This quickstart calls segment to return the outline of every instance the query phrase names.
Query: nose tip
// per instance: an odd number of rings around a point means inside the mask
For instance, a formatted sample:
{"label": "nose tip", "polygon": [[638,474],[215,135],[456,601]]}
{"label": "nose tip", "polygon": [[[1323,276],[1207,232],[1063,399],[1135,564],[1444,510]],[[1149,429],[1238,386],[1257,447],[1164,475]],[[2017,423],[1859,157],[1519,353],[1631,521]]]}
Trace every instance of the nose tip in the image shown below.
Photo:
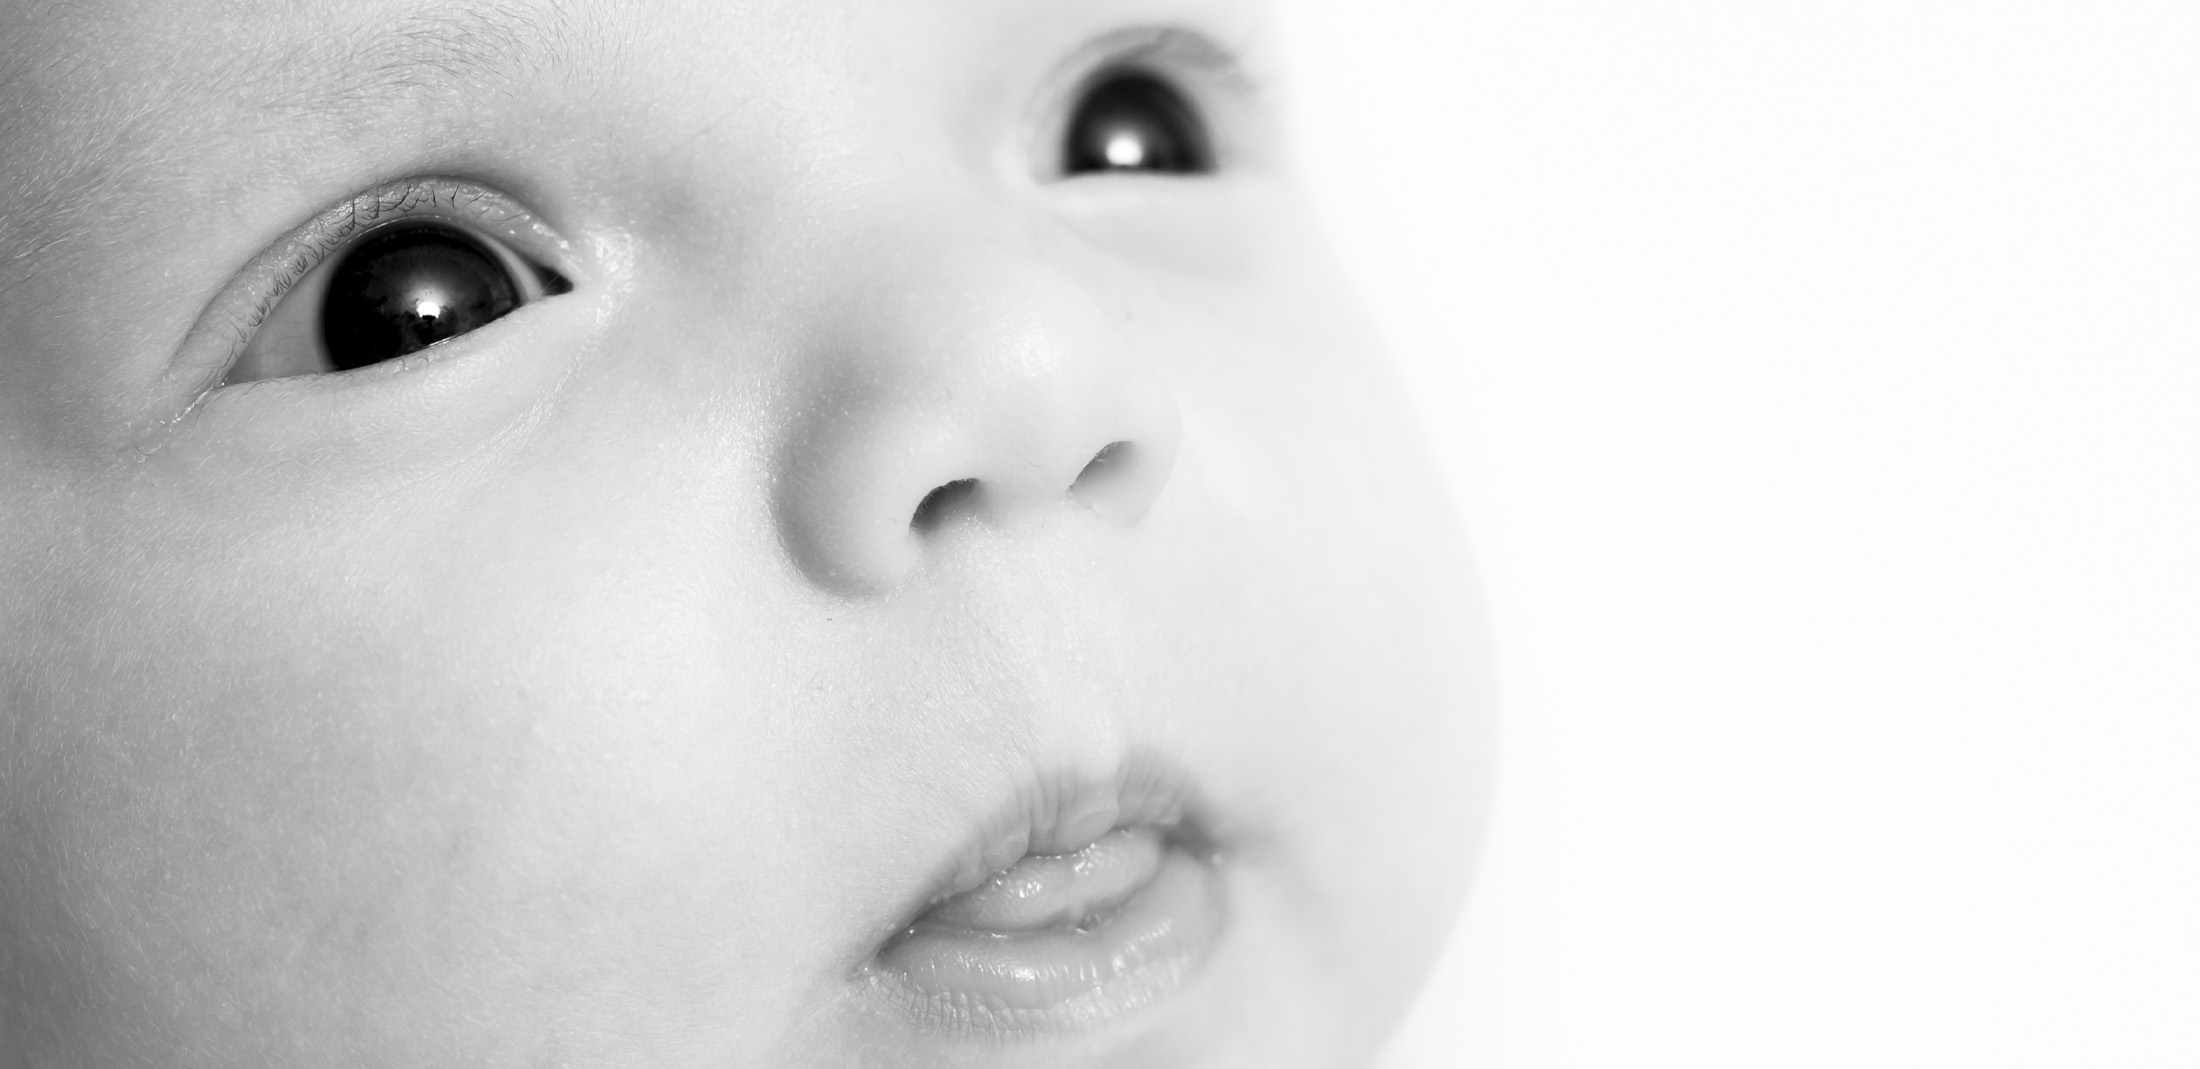
{"label": "nose tip", "polygon": [[837,593],[855,595],[892,589],[967,526],[1007,539],[1045,517],[1067,513],[1122,528],[1137,523],[1161,492],[1176,462],[1180,420],[1172,394],[1090,299],[1059,278],[1002,270],[983,279],[902,290],[897,300],[854,304],[884,313],[847,331],[820,356],[805,411],[781,458],[775,508],[783,541],[796,565],[812,582]]}

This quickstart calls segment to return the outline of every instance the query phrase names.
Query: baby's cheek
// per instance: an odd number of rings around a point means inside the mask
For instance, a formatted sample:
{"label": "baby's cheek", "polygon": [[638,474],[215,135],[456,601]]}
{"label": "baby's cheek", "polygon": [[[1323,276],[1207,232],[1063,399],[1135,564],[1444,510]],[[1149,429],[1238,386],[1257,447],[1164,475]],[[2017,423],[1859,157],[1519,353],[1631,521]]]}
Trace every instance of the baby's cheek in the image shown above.
{"label": "baby's cheek", "polygon": [[[464,1019],[535,1022],[545,1037],[590,1021],[614,1034],[663,1035],[661,1016],[702,1001],[722,1003],[721,1023],[769,1010],[770,997],[737,998],[767,951],[744,925],[769,915],[793,859],[756,832],[787,825],[796,794],[755,769],[776,764],[745,720],[775,682],[768,671],[730,674],[710,638],[726,634],[664,566],[628,567],[584,526],[549,524],[542,510],[513,510],[509,524],[477,523],[479,495],[414,494],[393,511],[243,481],[234,497],[146,501],[143,489],[96,510],[94,545],[139,547],[135,553],[58,570],[40,602],[57,608],[44,644],[65,654],[37,664],[20,707],[31,749],[46,756],[22,813],[49,880],[34,892],[62,919],[49,938],[94,1018],[149,1036],[169,1027],[220,1050],[278,1035],[343,1035],[363,998],[416,1023]],[[427,1036],[391,1038],[433,1061]],[[441,1035],[442,1053],[464,1049],[462,1036]],[[724,902],[754,904],[730,924]],[[554,980],[555,1000],[528,993]]]}
{"label": "baby's cheek", "polygon": [[1488,790],[1489,682],[1486,638],[1461,539],[1439,483],[1379,359],[1380,350],[1326,272],[1326,259],[1304,251],[1276,260],[1265,285],[1245,291],[1235,311],[1236,359],[1188,367],[1183,391],[1187,427],[1185,487],[1220,506],[1198,526],[1238,552],[1204,564],[1184,585],[1215,587],[1178,610],[1197,619],[1198,603],[1237,598],[1235,645],[1218,662],[1259,664],[1281,682],[1262,689],[1265,701],[1224,706],[1237,747],[1257,753],[1267,789],[1258,807],[1302,865],[1296,877],[1321,922],[1309,930],[1350,981],[1337,984],[1339,996],[1364,1001],[1374,1021],[1395,1013],[1420,975],[1463,888]]}

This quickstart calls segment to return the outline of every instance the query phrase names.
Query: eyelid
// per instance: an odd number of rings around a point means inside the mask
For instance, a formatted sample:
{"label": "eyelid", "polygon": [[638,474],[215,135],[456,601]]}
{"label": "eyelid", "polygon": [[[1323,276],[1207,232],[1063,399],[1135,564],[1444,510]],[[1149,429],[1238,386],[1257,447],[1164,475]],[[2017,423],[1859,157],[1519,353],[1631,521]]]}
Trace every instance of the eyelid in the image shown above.
{"label": "eyelid", "polygon": [[375,187],[319,213],[255,256],[224,285],[188,332],[170,371],[171,396],[188,396],[192,406],[223,383],[267,316],[302,280],[365,233],[401,221],[440,221],[476,231],[508,246],[515,254],[574,280],[572,246],[514,198],[481,182],[446,176],[413,176]]}
{"label": "eyelid", "polygon": [[1265,80],[1256,76],[1243,60],[1244,50],[1230,48],[1202,32],[1174,27],[1156,27],[1108,39],[1117,42],[1103,61],[1090,66],[1078,84],[1089,84],[1094,77],[1114,69],[1125,68],[1163,72],[1184,71],[1215,82],[1232,91],[1254,96],[1264,91]]}

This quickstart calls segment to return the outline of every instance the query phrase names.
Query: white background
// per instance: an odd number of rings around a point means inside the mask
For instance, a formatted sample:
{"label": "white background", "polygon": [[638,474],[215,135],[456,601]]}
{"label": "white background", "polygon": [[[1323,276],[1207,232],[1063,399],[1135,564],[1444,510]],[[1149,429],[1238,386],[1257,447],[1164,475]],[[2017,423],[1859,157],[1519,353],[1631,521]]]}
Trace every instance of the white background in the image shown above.
{"label": "white background", "polygon": [[1481,878],[1440,973],[1389,1058],[1396,1067],[2200,1066],[2200,3],[1826,0],[1815,2],[1284,0],[1294,39],[1300,147],[1341,247],[1393,342],[1475,537],[1491,591],[1505,704],[1499,800]]}

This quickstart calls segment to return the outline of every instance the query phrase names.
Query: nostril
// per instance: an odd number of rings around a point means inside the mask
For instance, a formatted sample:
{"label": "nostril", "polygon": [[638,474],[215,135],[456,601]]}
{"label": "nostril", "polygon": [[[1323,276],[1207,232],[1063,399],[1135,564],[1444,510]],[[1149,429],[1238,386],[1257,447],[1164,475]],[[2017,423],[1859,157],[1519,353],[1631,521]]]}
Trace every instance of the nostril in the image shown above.
{"label": "nostril", "polygon": [[1157,447],[1149,443],[1120,440],[1109,444],[1096,453],[1068,488],[1070,499],[1105,518],[1123,523],[1136,521],[1152,504],[1172,466],[1173,451],[1167,443]]}
{"label": "nostril", "polygon": [[921,534],[928,534],[938,530],[955,512],[964,511],[973,501],[979,488],[978,479],[966,478],[948,482],[933,489],[920,501],[912,515],[910,525],[913,530]]}
{"label": "nostril", "polygon": [[1137,448],[1129,441],[1114,441],[1100,449],[1085,466],[1068,489],[1072,498],[1088,506],[1097,507],[1116,492],[1117,486],[1133,476],[1133,471],[1137,466]]}

